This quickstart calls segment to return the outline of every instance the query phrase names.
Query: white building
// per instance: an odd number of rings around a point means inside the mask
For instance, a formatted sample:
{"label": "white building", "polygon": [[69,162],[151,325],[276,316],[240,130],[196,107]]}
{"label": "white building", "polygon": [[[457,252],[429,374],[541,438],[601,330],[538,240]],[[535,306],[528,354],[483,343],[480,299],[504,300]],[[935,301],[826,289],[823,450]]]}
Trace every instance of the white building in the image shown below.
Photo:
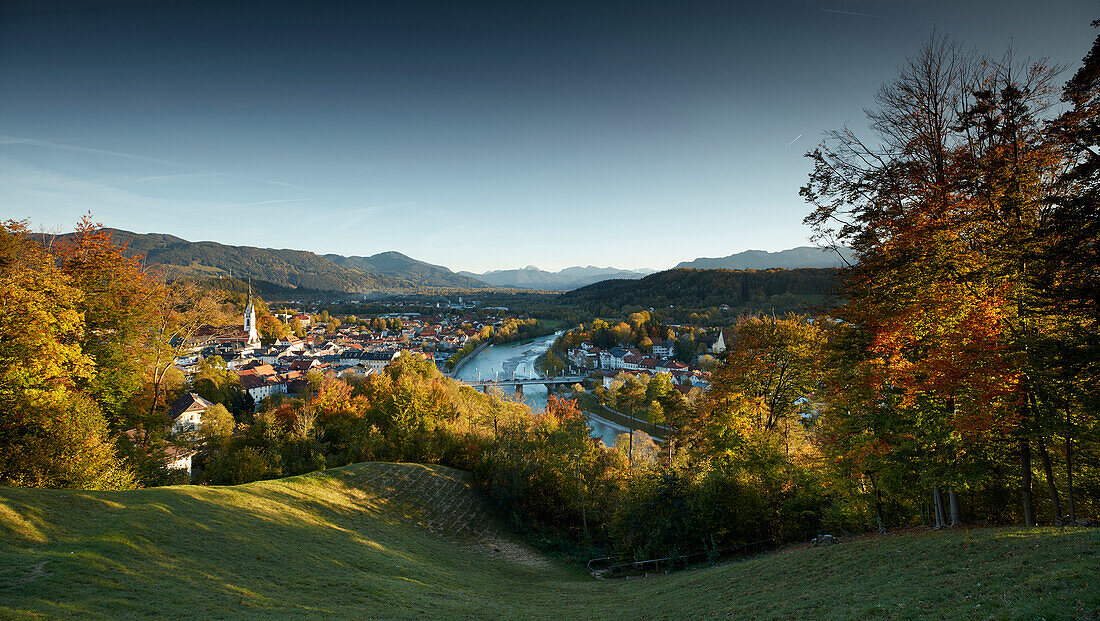
{"label": "white building", "polygon": [[194,393],[189,393],[177,399],[170,407],[169,414],[172,420],[171,429],[173,433],[178,433],[195,430],[201,425],[203,413],[214,404]]}

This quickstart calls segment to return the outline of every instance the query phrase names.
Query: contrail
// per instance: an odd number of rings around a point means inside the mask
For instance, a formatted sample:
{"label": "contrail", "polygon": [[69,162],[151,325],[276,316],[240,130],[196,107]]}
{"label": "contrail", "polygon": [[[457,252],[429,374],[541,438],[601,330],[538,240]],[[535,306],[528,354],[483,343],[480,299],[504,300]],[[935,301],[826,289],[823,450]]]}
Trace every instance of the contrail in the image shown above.
{"label": "contrail", "polygon": [[820,11],[847,15],[869,17],[878,18],[882,18],[882,16],[878,15],[850,11],[821,8]]}
{"label": "contrail", "polygon": [[796,142],[802,137],[802,134],[799,134],[796,138],[791,141],[785,148],[789,148],[791,146]]}

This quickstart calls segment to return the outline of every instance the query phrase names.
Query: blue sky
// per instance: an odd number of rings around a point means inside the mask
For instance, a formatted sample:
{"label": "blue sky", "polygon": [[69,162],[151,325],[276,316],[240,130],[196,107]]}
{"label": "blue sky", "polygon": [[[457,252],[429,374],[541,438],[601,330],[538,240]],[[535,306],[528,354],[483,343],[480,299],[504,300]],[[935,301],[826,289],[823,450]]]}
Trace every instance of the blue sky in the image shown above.
{"label": "blue sky", "polygon": [[802,154],[820,140],[822,132],[848,124],[858,130],[874,92],[935,30],[982,52],[1000,54],[1011,42],[1021,56],[1046,56],[1075,70],[1095,35],[1093,0],[1040,2],[676,2],[342,2],[288,3],[107,0],[0,3],[0,218],[30,218],[35,225],[69,230],[85,210],[110,227],[226,243],[364,255],[391,250],[459,270],[588,265],[662,269],[701,256],[722,256],[748,249],[778,250],[806,244],[805,205],[797,194],[810,168]]}

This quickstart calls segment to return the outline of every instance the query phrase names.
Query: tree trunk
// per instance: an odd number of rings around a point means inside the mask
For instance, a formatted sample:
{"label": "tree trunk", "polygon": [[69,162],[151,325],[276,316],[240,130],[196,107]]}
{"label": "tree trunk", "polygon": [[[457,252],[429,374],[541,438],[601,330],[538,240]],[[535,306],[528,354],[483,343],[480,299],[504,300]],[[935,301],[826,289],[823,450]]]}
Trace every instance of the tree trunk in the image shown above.
{"label": "tree trunk", "polygon": [[634,423],[634,417],[633,408],[631,408],[630,419],[631,419],[631,423],[629,431],[629,437],[628,460],[628,465],[632,466],[633,462],[633,445]]}
{"label": "tree trunk", "polygon": [[957,494],[954,488],[952,487],[949,492],[949,498],[950,520],[949,526],[953,528],[953,527],[961,525],[960,510]]}
{"label": "tree trunk", "polygon": [[582,521],[584,532],[585,542],[589,542],[589,533],[587,525],[587,518],[586,514],[584,481],[580,473],[579,466],[578,464],[576,471],[578,478],[580,489],[580,495],[582,514]]}
{"label": "tree trunk", "polygon": [[868,478],[871,482],[875,498],[874,506],[876,522],[879,534],[886,534],[887,531],[884,522],[882,508],[882,501],[881,492],[873,475],[869,471],[867,474]]}
{"label": "tree trunk", "polygon": [[882,508],[881,492],[876,485],[875,488],[876,499],[875,506],[876,518],[878,529],[880,534],[886,534],[887,530],[884,523]]}
{"label": "tree trunk", "polygon": [[1062,510],[1058,492],[1052,469],[1050,458],[1047,450],[1043,438],[1039,436],[1038,441],[1038,446],[1042,464],[1050,491],[1053,507],[1055,525],[1061,525],[1063,518]]}
{"label": "tree trunk", "polygon": [[1073,433],[1072,420],[1072,414],[1067,410],[1067,426],[1065,442],[1067,481],[1067,497],[1069,516],[1070,523],[1076,522],[1075,509],[1075,503],[1073,489],[1073,454],[1072,437]]}
{"label": "tree trunk", "polygon": [[1025,437],[1020,440],[1021,471],[1022,481],[1021,480],[1022,491],[1021,496],[1025,526],[1031,527],[1035,525],[1034,514],[1034,509],[1032,495],[1032,470],[1030,444],[1028,439]]}
{"label": "tree trunk", "polygon": [[946,526],[946,522],[942,500],[941,494],[938,486],[934,486],[933,491],[933,498],[935,517],[935,528],[940,529]]}

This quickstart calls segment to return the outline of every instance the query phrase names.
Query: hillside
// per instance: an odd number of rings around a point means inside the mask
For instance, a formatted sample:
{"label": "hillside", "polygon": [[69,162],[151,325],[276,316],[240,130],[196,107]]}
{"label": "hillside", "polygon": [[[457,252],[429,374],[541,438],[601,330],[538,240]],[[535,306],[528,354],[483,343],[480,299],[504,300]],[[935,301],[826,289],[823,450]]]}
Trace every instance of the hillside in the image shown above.
{"label": "hillside", "polygon": [[145,254],[147,264],[164,265],[176,273],[197,278],[213,278],[230,276],[241,279],[252,279],[280,287],[318,291],[351,293],[414,292],[427,288],[446,288],[463,289],[488,287],[485,283],[458,275],[445,268],[424,263],[395,252],[380,253],[371,257],[343,257],[339,255],[320,256],[310,251],[235,246],[206,241],[193,242],[165,234],[140,234],[111,228],[112,238],[117,242],[127,242],[130,254]]}
{"label": "hillside", "polygon": [[698,258],[689,262],[681,262],[675,268],[710,269],[725,269],[736,270],[781,268],[785,269],[808,268],[822,268],[843,267],[853,262],[853,254],[851,250],[841,249],[841,256],[832,250],[808,246],[802,246],[776,252],[757,250],[749,250],[719,258]]}
{"label": "hillside", "polygon": [[627,307],[686,308],[702,309],[727,305],[736,310],[760,310],[780,312],[805,310],[808,306],[825,302],[835,293],[841,271],[837,269],[786,269],[736,271],[717,269],[707,270],[675,269],[653,274],[639,280],[608,280],[562,294],[562,302],[578,304],[598,313],[603,309],[618,311]]}
{"label": "hillside", "polygon": [[62,617],[110,619],[124,617],[217,618],[325,617],[346,618],[420,618],[673,619],[708,616],[753,618],[1094,618],[1100,610],[1100,592],[1094,582],[1100,534],[1096,529],[988,529],[862,538],[826,548],[800,546],[746,561],[641,580],[597,581],[576,568],[546,559],[495,528],[464,473],[435,465],[367,463],[292,478],[224,488],[192,486],[116,492],[0,488],[0,618]]}

